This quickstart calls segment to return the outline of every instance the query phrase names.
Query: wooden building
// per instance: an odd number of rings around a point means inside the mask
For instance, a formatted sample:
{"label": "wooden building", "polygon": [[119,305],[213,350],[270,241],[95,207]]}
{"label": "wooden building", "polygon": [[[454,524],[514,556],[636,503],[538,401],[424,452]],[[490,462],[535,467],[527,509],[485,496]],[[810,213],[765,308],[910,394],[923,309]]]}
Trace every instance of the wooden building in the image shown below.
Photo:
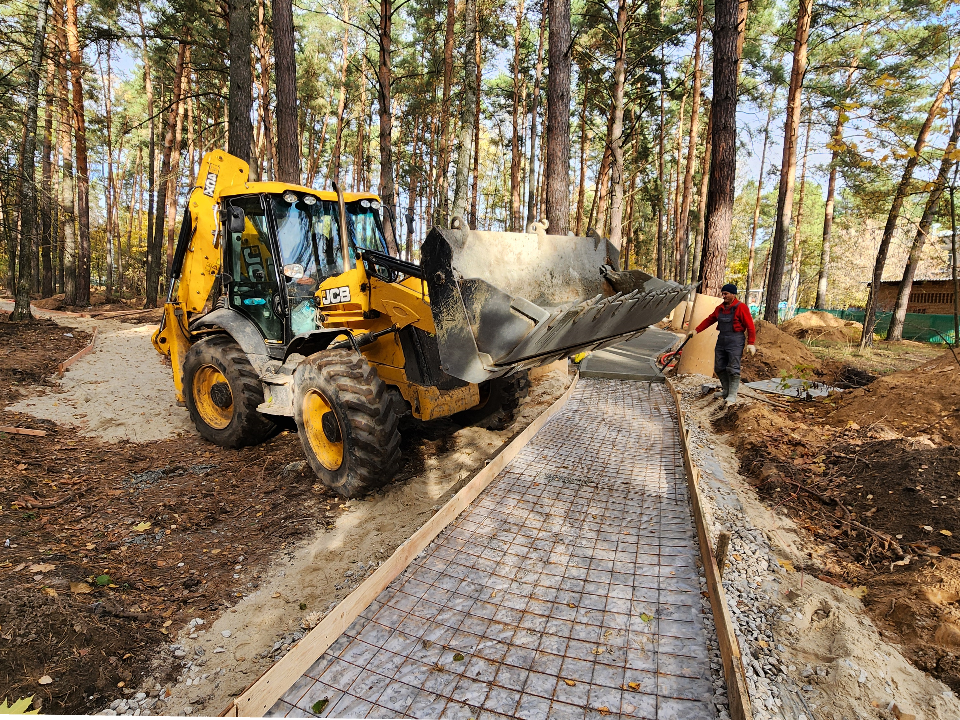
{"label": "wooden building", "polygon": [[[914,280],[908,302],[907,312],[919,314],[937,314],[952,315],[954,311],[954,286],[951,278]],[[894,311],[899,281],[882,281],[878,296],[878,310],[883,311]]]}

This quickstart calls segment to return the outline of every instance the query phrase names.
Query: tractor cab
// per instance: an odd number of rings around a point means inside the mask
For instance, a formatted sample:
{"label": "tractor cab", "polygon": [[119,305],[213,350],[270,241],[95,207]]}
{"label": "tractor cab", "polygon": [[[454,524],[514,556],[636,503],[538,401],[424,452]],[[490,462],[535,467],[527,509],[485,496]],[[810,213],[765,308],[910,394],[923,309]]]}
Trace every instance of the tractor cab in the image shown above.
{"label": "tractor cab", "polygon": [[223,198],[224,231],[223,262],[226,278],[223,290],[226,304],[255,323],[267,344],[286,345],[295,336],[311,332],[319,327],[317,290],[323,281],[344,272],[344,256],[354,268],[362,251],[369,250],[386,253],[387,249],[379,213],[380,203],[376,197],[347,195],[344,202],[348,243],[346,255],[342,246],[339,205],[335,194],[273,183],[251,183],[247,187],[253,191],[260,185],[278,186],[274,192],[256,192]]}

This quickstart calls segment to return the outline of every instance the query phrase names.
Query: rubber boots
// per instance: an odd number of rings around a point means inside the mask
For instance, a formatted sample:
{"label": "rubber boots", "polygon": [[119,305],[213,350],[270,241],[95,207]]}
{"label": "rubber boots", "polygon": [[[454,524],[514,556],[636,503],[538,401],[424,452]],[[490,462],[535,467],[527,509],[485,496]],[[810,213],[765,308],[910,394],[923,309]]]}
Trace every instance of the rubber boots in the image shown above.
{"label": "rubber boots", "polygon": [[730,374],[728,382],[728,391],[726,397],[726,401],[729,406],[737,402],[737,396],[740,384],[740,374]]}
{"label": "rubber boots", "polygon": [[721,384],[721,390],[714,393],[714,398],[721,399],[728,397],[729,387],[729,377],[726,370],[716,371],[716,372]]}

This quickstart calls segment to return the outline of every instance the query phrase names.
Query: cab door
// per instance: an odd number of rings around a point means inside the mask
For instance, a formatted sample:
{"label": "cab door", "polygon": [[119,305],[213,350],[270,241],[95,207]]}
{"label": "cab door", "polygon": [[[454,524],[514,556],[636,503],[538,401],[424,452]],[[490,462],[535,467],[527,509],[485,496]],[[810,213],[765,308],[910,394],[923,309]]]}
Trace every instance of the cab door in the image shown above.
{"label": "cab door", "polygon": [[228,207],[243,210],[243,231],[231,231],[229,219],[226,226],[225,263],[233,280],[229,283],[228,295],[230,306],[254,322],[267,342],[271,344],[283,344],[284,336],[285,299],[280,285],[275,251],[272,240],[266,211],[260,195],[229,199]]}

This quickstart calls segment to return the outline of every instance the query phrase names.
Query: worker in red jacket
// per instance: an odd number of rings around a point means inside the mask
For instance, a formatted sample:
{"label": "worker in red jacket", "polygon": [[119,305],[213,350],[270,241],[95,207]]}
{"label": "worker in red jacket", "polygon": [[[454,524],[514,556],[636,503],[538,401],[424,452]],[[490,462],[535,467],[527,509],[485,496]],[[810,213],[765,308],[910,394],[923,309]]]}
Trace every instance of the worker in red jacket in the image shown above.
{"label": "worker in red jacket", "polygon": [[722,389],[720,395],[729,405],[736,402],[740,383],[741,361],[745,343],[752,356],[756,353],[756,330],[748,306],[737,298],[737,287],[733,284],[725,284],[721,290],[722,303],[694,329],[687,334],[691,337],[698,332],[702,332],[715,323],[718,325],[719,334],[715,350],[715,372],[721,383]]}

